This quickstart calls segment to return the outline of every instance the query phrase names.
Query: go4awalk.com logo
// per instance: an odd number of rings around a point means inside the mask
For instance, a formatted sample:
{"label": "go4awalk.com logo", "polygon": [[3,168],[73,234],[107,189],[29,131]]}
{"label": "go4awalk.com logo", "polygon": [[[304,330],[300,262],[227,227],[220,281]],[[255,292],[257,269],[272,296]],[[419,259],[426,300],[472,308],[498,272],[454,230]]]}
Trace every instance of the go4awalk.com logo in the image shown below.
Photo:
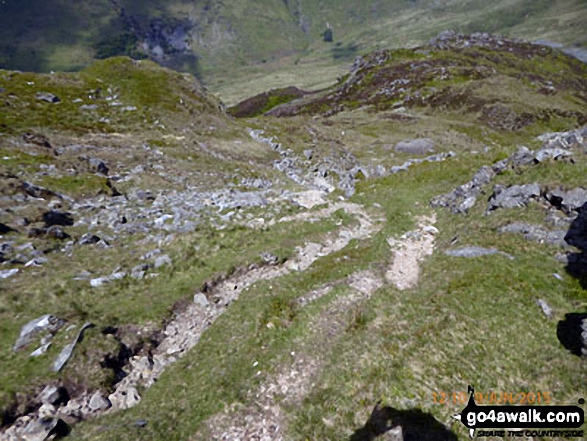
{"label": "go4awalk.com logo", "polygon": [[[583,431],[579,429],[584,425],[584,412],[582,408],[577,406],[506,406],[478,406],[475,401],[473,388],[469,385],[468,390],[470,396],[467,406],[460,413],[453,416],[469,429],[470,438],[474,438],[478,429],[478,436],[517,437],[534,437],[583,438]],[[578,404],[585,404],[583,398]]]}

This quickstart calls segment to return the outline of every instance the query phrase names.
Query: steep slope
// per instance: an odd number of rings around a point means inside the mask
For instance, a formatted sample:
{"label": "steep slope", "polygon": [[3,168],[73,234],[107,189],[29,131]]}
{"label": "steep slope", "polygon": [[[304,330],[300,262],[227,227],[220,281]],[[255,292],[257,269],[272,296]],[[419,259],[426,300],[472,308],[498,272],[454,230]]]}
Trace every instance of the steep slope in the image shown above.
{"label": "steep slope", "polygon": [[577,324],[586,305],[584,221],[587,131],[584,127],[587,71],[578,61],[550,48],[484,35],[468,36],[445,34],[429,47],[374,52],[358,60],[351,73],[331,88],[306,96],[294,89],[272,91],[241,106],[246,116],[267,110],[290,117],[230,118],[193,77],[170,71],[151,62],[117,58],[100,61],[75,74],[0,73],[0,299],[0,406],[3,438],[69,432],[76,439],[231,439],[253,436],[282,439],[353,439],[376,435],[365,421],[380,399],[382,416],[393,415],[406,440],[466,438],[466,429],[450,419],[465,406],[467,385],[512,405],[531,396],[557,404],[576,403],[585,387],[584,367],[577,357],[584,345]]}

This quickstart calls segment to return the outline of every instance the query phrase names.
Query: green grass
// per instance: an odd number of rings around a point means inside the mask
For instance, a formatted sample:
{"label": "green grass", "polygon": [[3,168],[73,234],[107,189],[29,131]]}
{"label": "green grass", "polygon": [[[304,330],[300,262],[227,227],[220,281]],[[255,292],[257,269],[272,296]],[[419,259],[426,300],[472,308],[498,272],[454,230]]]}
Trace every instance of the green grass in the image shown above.
{"label": "green grass", "polygon": [[[575,402],[585,381],[579,362],[562,348],[556,338],[556,321],[547,321],[534,301],[540,297],[555,309],[557,319],[587,303],[585,292],[569,277],[560,283],[550,273],[563,270],[553,257],[556,249],[529,242],[518,236],[496,234],[494,227],[497,219],[483,216],[482,202],[467,218],[438,210],[436,253],[425,261],[418,288],[402,292],[388,286],[378,291],[370,301],[348,313],[343,337],[321,354],[327,360],[311,393],[300,406],[285,409],[289,417],[288,439],[344,439],[363,424],[377,399],[401,409],[417,406],[444,422],[463,407],[460,403],[434,404],[433,393],[464,391],[470,383],[479,391],[548,391],[556,404]],[[291,348],[303,348],[311,354],[313,336],[306,330],[337,297],[349,294],[339,287],[315,304],[300,310],[291,301],[312,289],[335,281],[363,268],[378,268],[392,257],[385,238],[398,235],[412,228],[414,215],[429,212],[428,199],[465,181],[481,160],[472,159],[416,166],[409,174],[361,182],[353,200],[367,206],[379,202],[388,219],[382,231],[369,240],[349,244],[345,249],[318,261],[306,272],[256,284],[245,292],[204,335],[200,343],[186,357],[170,367],[155,386],[146,391],[142,402],[131,410],[77,426],[74,433],[85,439],[162,439],[184,439],[204,432],[201,423],[233,402],[250,402],[248,393],[286,361]],[[516,257],[514,262],[500,255],[469,260],[452,258],[442,254],[457,233],[461,244],[495,247]],[[132,422],[142,418],[149,422],[145,429],[136,429]],[[463,429],[453,423],[453,430],[465,437]],[[269,320],[278,326],[269,330],[265,325]],[[509,215],[519,218],[520,214],[513,210]]]}

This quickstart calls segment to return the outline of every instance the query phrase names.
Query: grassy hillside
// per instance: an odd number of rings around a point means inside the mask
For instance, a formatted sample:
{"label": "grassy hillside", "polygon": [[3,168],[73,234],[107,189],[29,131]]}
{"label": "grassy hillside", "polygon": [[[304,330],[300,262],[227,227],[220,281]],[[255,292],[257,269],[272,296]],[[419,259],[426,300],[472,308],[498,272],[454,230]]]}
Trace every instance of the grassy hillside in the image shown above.
{"label": "grassy hillside", "polygon": [[[579,0],[536,1],[522,0],[502,0],[494,3],[475,0],[407,1],[403,0],[355,2],[351,1],[279,0],[248,1],[150,1],[146,3],[129,0],[110,1],[50,2],[5,0],[0,6],[0,68],[41,71],[80,69],[96,57],[128,55],[138,58],[147,56],[167,66],[200,75],[229,105],[270,88],[294,85],[301,87],[319,87],[330,83],[359,55],[378,48],[410,47],[421,44],[446,28],[464,32],[490,32],[529,39],[549,39],[570,46],[586,47],[587,41],[586,4]],[[328,25],[332,28],[333,42],[324,42],[322,36]],[[247,85],[242,88],[242,78],[247,78]]]}
{"label": "grassy hillside", "polygon": [[[463,409],[462,397],[469,383],[482,393],[539,393],[555,404],[576,403],[587,386],[583,363],[562,344],[558,331],[567,314],[586,311],[584,249],[573,248],[562,239],[582,217],[549,194],[552,190],[583,195],[587,170],[587,131],[557,136],[555,156],[519,163],[509,159],[548,145],[536,136],[586,125],[587,71],[584,64],[553,49],[498,38],[451,36],[417,49],[382,50],[366,55],[332,87],[303,97],[296,89],[273,90],[231,111],[247,118],[232,118],[193,76],[162,68],[151,61],[118,57],[98,61],[75,73],[39,74],[0,70],[0,336],[0,412],[3,432],[22,416],[19,425],[61,420],[72,429],[71,439],[247,439],[267,432],[274,440],[349,439],[365,422],[378,400],[397,410],[396,421],[406,432],[437,429],[445,439],[467,439],[467,431],[450,416]],[[482,185],[467,213],[457,214],[430,201],[468,182],[483,165],[500,170]],[[24,349],[13,349],[23,325],[48,313],[66,321],[60,330],[36,334]],[[535,183],[540,190],[515,206],[488,211],[488,201],[510,186]],[[94,323],[60,372],[50,370],[56,358],[86,322]],[[552,241],[502,231],[514,222],[523,222],[557,237]],[[39,393],[48,385],[64,387],[70,396],[42,407]],[[445,254],[468,245],[497,251],[471,260]],[[398,142],[425,138],[432,151],[423,154],[397,149]],[[357,20],[367,11],[359,6],[346,19]],[[552,308],[546,315],[540,301]]]}

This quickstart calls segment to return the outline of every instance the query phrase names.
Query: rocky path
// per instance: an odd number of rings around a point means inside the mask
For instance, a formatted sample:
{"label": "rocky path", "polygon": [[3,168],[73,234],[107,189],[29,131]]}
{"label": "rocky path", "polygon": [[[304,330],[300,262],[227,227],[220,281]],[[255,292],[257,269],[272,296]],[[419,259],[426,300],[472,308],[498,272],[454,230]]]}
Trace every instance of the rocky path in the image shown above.
{"label": "rocky path", "polygon": [[[330,349],[343,334],[345,328],[348,324],[348,313],[367,299],[387,282],[394,284],[400,290],[411,288],[417,285],[419,272],[419,262],[434,251],[434,237],[438,230],[432,226],[436,220],[436,216],[418,218],[418,228],[405,234],[399,239],[390,238],[388,242],[396,251],[393,259],[384,277],[371,270],[356,272],[339,282],[350,287],[349,291],[338,297],[320,313],[309,328],[309,341],[291,352],[292,361],[281,366],[256,390],[248,391],[251,403],[243,407],[236,405],[209,419],[206,424],[207,434],[215,440],[228,441],[246,440],[265,441],[280,441],[285,439],[287,423],[284,407],[299,405],[312,389],[322,367],[327,360]],[[304,306],[329,293],[332,288],[332,284],[316,289],[298,298],[298,304]],[[201,434],[193,439],[203,439]],[[322,211],[328,212],[333,206]]]}
{"label": "rocky path", "polygon": [[150,387],[170,364],[183,356],[196,345],[203,333],[239,296],[243,290],[261,280],[270,280],[293,272],[304,271],[320,258],[342,249],[353,239],[367,239],[381,227],[382,219],[373,219],[360,205],[346,202],[339,202],[314,213],[302,213],[295,216],[283,218],[275,222],[314,221],[328,217],[336,211],[342,209],[356,217],[358,223],[326,235],[321,243],[308,243],[298,247],[293,258],[282,264],[269,264],[265,266],[252,266],[238,270],[231,276],[211,286],[207,293],[197,293],[194,297],[194,302],[176,315],[163,331],[164,337],[157,348],[151,354],[132,357],[125,369],[127,376],[117,384],[114,393],[107,397],[99,395],[86,395],[68,400],[66,405],[59,406],[45,405],[37,412],[20,418],[10,428],[0,435],[0,440],[37,439],[28,435],[38,434],[39,439],[45,439],[46,435],[54,429],[59,421],[86,418],[130,408],[139,403],[141,398],[137,389]]}

